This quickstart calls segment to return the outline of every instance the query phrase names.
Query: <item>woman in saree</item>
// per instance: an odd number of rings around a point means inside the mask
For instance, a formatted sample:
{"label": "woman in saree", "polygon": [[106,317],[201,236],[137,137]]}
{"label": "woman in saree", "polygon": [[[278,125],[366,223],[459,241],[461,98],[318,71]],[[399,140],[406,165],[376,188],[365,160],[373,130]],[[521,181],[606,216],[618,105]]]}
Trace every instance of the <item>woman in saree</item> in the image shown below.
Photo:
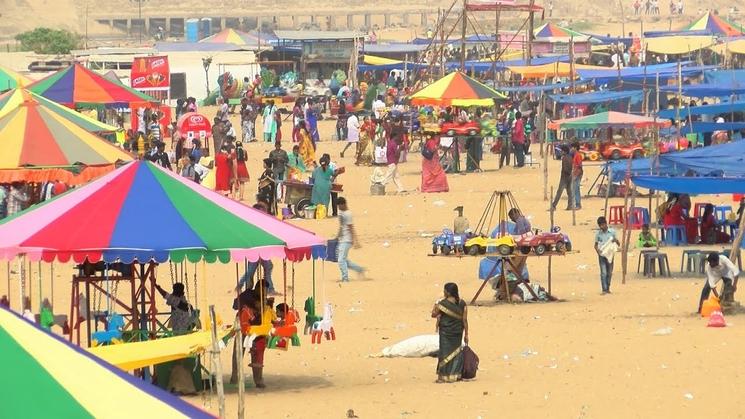
{"label": "woman in saree", "polygon": [[375,125],[371,120],[369,116],[365,116],[359,131],[360,140],[359,141],[359,151],[356,157],[355,165],[371,165],[373,162],[374,156],[373,152],[374,146],[372,142],[375,136]]}
{"label": "woman in saree", "polygon": [[298,134],[299,140],[299,153],[303,160],[305,167],[308,168],[315,166],[315,149],[312,142],[310,135],[306,127],[305,121],[301,121],[299,125],[299,130]]}
{"label": "woman in saree", "polygon": [[330,165],[330,157],[328,154],[324,154],[319,160],[319,165],[314,170],[312,174],[313,180],[313,184],[311,198],[311,203],[314,205],[324,205],[328,210],[331,197],[331,189],[333,181],[337,173]]}
{"label": "woman in saree", "polygon": [[431,316],[437,319],[437,327],[439,335],[439,346],[437,370],[438,377],[437,383],[461,381],[464,363],[462,343],[468,344],[468,332],[467,309],[465,301],[459,298],[457,283],[447,283],[444,287],[444,298],[440,300],[434,305]]}
{"label": "woman in saree", "polygon": [[316,144],[320,139],[317,123],[318,117],[313,101],[309,98],[307,101],[305,113],[305,122],[307,131],[310,135],[310,137],[315,151]]}
{"label": "woman in saree", "polygon": [[300,147],[297,143],[293,147],[292,152],[288,153],[288,164],[289,168],[288,179],[299,180],[303,178],[306,171],[307,170],[305,165],[304,160],[300,152]]}
{"label": "woman in saree", "polygon": [[423,146],[422,155],[422,166],[421,185],[420,189],[422,193],[449,192],[449,187],[446,173],[443,169],[440,163],[440,157],[438,151],[438,138],[434,137],[430,137]]}

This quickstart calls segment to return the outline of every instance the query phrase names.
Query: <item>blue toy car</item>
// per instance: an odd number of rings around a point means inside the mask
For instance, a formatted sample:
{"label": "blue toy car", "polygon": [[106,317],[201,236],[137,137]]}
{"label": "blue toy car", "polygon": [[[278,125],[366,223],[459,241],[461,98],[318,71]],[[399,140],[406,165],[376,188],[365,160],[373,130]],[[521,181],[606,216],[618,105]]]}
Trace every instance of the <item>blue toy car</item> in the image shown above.
{"label": "blue toy car", "polygon": [[443,229],[441,234],[433,238],[432,243],[433,248],[432,249],[434,255],[440,252],[444,255],[448,255],[453,251],[464,252],[464,245],[468,237],[464,234],[455,234],[449,229]]}

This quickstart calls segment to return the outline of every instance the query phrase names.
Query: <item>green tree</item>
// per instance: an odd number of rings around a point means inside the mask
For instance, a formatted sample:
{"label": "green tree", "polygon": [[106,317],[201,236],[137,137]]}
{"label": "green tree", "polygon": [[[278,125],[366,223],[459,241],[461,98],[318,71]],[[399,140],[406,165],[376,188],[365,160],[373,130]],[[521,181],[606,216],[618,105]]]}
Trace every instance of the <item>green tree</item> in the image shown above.
{"label": "green tree", "polygon": [[73,49],[80,47],[81,43],[81,39],[78,34],[65,30],[60,30],[42,27],[16,35],[15,39],[21,43],[21,50],[32,51],[41,54],[67,54]]}

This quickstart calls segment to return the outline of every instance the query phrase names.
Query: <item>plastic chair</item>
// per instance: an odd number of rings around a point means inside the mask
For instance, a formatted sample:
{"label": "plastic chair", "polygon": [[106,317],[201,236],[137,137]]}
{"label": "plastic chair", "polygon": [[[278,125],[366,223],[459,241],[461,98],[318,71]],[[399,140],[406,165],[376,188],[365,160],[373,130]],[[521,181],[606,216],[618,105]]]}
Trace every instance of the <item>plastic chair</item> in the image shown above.
{"label": "plastic chair", "polygon": [[608,223],[610,225],[619,225],[624,223],[624,215],[623,217],[624,210],[624,206],[609,206]]}
{"label": "plastic chair", "polygon": [[[696,272],[690,268],[696,268],[694,261],[695,257],[701,253],[701,251],[696,249],[691,250],[684,250],[682,254],[680,271],[681,273],[686,272]],[[686,269],[684,272],[684,266],[685,265]]]}
{"label": "plastic chair", "polygon": [[647,208],[639,207],[632,207],[629,216],[629,228],[637,230],[642,228],[643,224],[649,224],[650,220],[650,216],[649,212]]}
{"label": "plastic chair", "polygon": [[685,226],[681,225],[674,225],[670,226],[664,227],[664,237],[663,242],[667,245],[673,245],[677,246],[682,244],[683,245],[687,244],[687,238]]}
{"label": "plastic chair", "polygon": [[645,262],[644,268],[644,272],[646,273],[648,269],[646,264],[647,262],[646,255],[648,254],[652,254],[657,253],[657,250],[641,250],[638,257],[637,264],[637,273],[640,273],[641,262],[643,258]]}
{"label": "plastic chair", "polygon": [[656,277],[656,268],[655,263],[659,264],[659,270],[660,276],[671,276],[670,271],[668,259],[666,253],[656,252],[652,253],[644,254],[644,268],[645,266],[644,276]]}
{"label": "plastic chair", "polygon": [[711,203],[697,203],[695,204],[694,205],[694,212],[693,216],[698,219],[702,217],[705,207]]}
{"label": "plastic chair", "polygon": [[715,217],[718,223],[725,223],[728,221],[727,217],[728,213],[732,213],[732,207],[730,206],[716,206],[714,211]]}

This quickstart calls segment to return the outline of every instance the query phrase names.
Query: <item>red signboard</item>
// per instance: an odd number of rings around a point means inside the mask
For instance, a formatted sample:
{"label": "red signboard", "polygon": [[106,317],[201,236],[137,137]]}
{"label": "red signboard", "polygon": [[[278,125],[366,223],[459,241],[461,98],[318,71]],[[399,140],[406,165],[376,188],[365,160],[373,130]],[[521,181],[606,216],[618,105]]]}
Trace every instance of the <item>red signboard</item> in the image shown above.
{"label": "red signboard", "polygon": [[170,74],[168,56],[149,56],[147,57],[138,57],[133,60],[130,79],[131,81],[131,87],[140,90],[168,90],[170,85]]}
{"label": "red signboard", "polygon": [[200,114],[194,112],[190,112],[181,116],[177,122],[177,129],[180,137],[189,139],[198,138],[206,138],[211,136],[211,125],[208,118]]}

